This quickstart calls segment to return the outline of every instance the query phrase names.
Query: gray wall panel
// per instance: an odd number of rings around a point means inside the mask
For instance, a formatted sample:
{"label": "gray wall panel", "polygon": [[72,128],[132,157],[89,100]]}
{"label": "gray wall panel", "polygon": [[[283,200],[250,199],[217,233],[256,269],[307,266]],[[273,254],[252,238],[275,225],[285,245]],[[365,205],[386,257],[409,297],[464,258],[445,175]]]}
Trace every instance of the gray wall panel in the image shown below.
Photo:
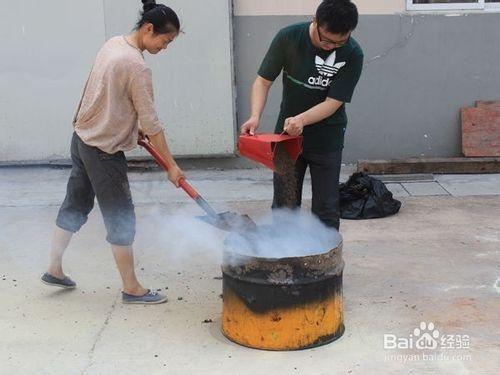
{"label": "gray wall panel", "polygon": [[[500,99],[500,44],[496,39],[500,32],[500,14],[464,14],[459,16],[431,15],[362,15],[355,36],[363,47],[365,54],[365,68],[352,103],[348,107],[349,123],[344,156],[344,161],[354,161],[361,158],[398,158],[414,156],[461,156],[461,134],[459,114],[460,107],[473,105],[476,99]],[[309,17],[267,16],[237,17],[235,21],[235,51],[238,97],[238,118],[240,124],[249,114],[249,90],[259,64],[274,34],[284,25],[310,19]],[[263,119],[263,129],[272,130],[278,112],[281,86],[281,81],[273,91]]]}
{"label": "gray wall panel", "polygon": [[[165,126],[172,152],[178,155],[228,155],[234,153],[234,128],[235,130],[231,32],[232,28],[230,4],[228,0],[205,0],[202,7],[197,0],[171,0],[166,3],[176,11],[181,21],[181,26],[185,33],[180,35],[166,50],[154,57],[145,52],[146,61],[153,71],[156,104],[160,118]],[[139,17],[140,4],[139,0],[105,0],[106,38],[130,32]],[[145,154],[138,149],[134,154]]]}
{"label": "gray wall panel", "polygon": [[[129,32],[136,22],[142,3],[138,0],[27,0],[19,2],[0,1],[0,13],[4,16],[0,28],[0,34],[4,52],[0,61],[0,126],[2,133],[0,140],[0,162],[61,159],[69,159],[69,143],[72,131],[71,122],[83,88],[97,52],[108,37]],[[234,151],[235,124],[234,115],[233,75],[231,34],[232,30],[230,0],[206,0],[201,6],[198,0],[170,0],[169,5],[178,12],[185,34],[180,36],[167,51],[153,57],[145,53],[147,61],[153,71],[157,108],[166,128],[172,150],[177,155],[231,155]]]}
{"label": "gray wall panel", "polygon": [[21,2],[9,1],[0,1],[0,13],[3,17],[0,26],[0,38],[3,52],[0,61],[0,127],[2,135],[0,139],[0,161],[50,159],[69,158],[69,142],[72,131],[71,122],[83,88],[97,50],[104,41],[104,33],[102,0],[73,1],[61,0],[26,0]]}

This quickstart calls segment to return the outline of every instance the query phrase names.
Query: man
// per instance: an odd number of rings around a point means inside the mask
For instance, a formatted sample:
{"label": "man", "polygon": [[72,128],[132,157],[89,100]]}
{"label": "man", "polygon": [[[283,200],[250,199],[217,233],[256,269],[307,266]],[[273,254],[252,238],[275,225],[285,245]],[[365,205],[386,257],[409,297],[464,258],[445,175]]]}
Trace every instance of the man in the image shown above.
{"label": "man", "polygon": [[[344,137],[347,121],[345,103],[350,102],[361,73],[363,64],[363,51],[351,35],[358,22],[358,14],[356,6],[350,0],[324,0],[319,6],[312,22],[302,23],[289,26],[279,31],[272,43],[262,63],[252,89],[251,100],[251,118],[241,126],[241,134],[255,134],[265,105],[270,87],[283,69],[283,94],[280,113],[274,133],[286,132],[291,135],[303,135],[303,152],[295,164],[295,174],[297,186],[297,198],[294,206],[298,208],[301,204],[302,187],[306,169],[309,165],[312,182],[312,211],[327,226],[339,229],[338,188]],[[285,207],[286,198],[283,192],[288,177],[275,174],[273,208]]]}

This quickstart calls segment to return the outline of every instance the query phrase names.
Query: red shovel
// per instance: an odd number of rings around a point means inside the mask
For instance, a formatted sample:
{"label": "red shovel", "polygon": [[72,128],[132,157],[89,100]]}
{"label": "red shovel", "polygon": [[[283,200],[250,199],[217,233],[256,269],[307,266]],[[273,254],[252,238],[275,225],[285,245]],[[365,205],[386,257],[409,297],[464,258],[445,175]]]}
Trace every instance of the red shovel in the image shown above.
{"label": "red shovel", "polygon": [[[257,226],[253,220],[247,215],[242,215],[232,212],[217,213],[207,201],[183,178],[179,182],[179,186],[206,212],[208,216],[198,217],[202,220],[220,229],[232,232],[233,231],[241,233],[257,229]],[[138,142],[138,144],[146,149],[150,153],[160,166],[162,166],[168,173],[168,166],[165,160],[161,155],[154,147],[148,138],[140,136]]]}

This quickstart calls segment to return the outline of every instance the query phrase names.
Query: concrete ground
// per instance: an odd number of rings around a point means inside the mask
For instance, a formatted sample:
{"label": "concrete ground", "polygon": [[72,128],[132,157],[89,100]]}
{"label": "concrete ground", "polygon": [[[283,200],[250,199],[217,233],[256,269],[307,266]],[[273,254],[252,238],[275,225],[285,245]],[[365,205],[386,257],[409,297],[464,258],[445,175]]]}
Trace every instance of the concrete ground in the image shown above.
{"label": "concrete ground", "polygon": [[[384,178],[390,188],[403,203],[400,214],[385,219],[342,222],[341,232],[344,238],[344,309],[346,332],[340,340],[322,347],[296,352],[267,352],[241,347],[224,338],[220,332],[221,293],[220,262],[224,234],[192,219],[201,211],[182,194],[167,184],[162,173],[132,173],[130,177],[138,220],[138,231],[135,248],[138,275],[143,283],[167,293],[171,301],[158,307],[121,305],[119,278],[108,247],[99,210],[93,211],[87,224],[74,239],[65,259],[65,269],[79,284],[75,291],[61,291],[42,285],[38,278],[46,267],[53,221],[64,195],[68,170],[32,168],[0,170],[0,374],[314,374],[498,374],[500,361],[500,175],[435,176]],[[250,214],[254,219],[264,218],[269,211],[272,183],[269,170],[190,171],[188,175],[194,185],[220,210],[227,209]],[[404,344],[415,340],[425,332],[434,333],[438,349],[405,349]],[[399,348],[391,348],[391,335],[395,334]],[[307,187],[305,207],[310,207],[310,191]],[[353,170],[345,167],[342,178],[346,178]]]}

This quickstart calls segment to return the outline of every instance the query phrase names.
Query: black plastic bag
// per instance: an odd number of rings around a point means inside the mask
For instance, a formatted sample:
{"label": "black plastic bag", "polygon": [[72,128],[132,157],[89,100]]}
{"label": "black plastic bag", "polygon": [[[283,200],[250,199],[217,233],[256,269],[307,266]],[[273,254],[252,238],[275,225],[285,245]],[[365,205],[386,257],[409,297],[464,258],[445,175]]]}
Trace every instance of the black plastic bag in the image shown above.
{"label": "black plastic bag", "polygon": [[346,183],[340,184],[340,214],[341,218],[355,220],[381,218],[395,214],[400,210],[401,202],[393,198],[392,194],[386,187],[383,182],[367,175],[362,172],[352,174]]}

